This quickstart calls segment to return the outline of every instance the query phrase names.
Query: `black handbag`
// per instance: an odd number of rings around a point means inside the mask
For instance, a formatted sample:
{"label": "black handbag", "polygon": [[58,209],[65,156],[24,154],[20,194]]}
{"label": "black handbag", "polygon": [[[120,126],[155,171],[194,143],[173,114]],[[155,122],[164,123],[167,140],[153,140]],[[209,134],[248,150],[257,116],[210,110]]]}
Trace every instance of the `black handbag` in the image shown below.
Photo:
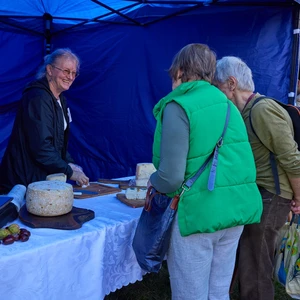
{"label": "black handbag", "polygon": [[143,270],[150,272],[158,272],[161,267],[169,246],[171,235],[172,224],[176,214],[179,201],[183,194],[188,191],[196,180],[203,172],[210,161],[212,161],[208,183],[208,188],[211,192],[214,189],[218,159],[218,152],[223,143],[223,138],[227,128],[230,116],[230,104],[228,103],[226,119],[222,134],[215,147],[213,152],[209,156],[194,176],[183,183],[181,193],[171,198],[164,194],[158,192],[152,187],[148,187],[144,208],[141,214],[135,233],[132,244],[136,257],[138,263]]}

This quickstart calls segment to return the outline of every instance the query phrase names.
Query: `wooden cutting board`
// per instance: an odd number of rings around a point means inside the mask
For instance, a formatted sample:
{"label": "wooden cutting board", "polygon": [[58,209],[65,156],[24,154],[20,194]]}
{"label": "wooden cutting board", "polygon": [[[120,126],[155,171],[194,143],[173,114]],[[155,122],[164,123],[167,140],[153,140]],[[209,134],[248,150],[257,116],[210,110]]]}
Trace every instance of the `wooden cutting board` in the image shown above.
{"label": "wooden cutting board", "polygon": [[67,214],[61,216],[49,217],[36,216],[28,212],[24,204],[19,211],[19,218],[21,222],[28,226],[32,228],[50,228],[68,230],[72,230],[77,229],[82,227],[82,224],[90,220],[94,219],[95,215],[94,211],[87,209],[73,207],[71,211]]}
{"label": "wooden cutting board", "polygon": [[136,199],[138,200],[132,199],[127,199],[124,193],[119,193],[117,194],[116,195],[117,199],[123,203],[129,206],[134,208],[143,207],[145,203],[145,200]]}
{"label": "wooden cutting board", "polygon": [[75,195],[74,196],[75,199],[84,199],[88,198],[101,196],[104,195],[117,193],[121,191],[121,189],[101,184],[95,183],[90,183],[90,185],[89,186],[85,188],[81,188],[81,187],[75,185],[73,186],[73,190],[85,192],[83,191],[89,191],[96,192],[96,194],[89,194]]}

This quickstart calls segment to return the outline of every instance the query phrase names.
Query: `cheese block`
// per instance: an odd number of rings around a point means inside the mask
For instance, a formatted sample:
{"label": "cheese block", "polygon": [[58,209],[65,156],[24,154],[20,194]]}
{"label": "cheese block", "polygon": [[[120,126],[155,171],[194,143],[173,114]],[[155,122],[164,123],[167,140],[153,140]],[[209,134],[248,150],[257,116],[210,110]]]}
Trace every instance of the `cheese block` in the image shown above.
{"label": "cheese block", "polygon": [[146,187],[149,180],[149,178],[145,178],[147,179],[136,179],[135,181],[135,185],[139,187]]}
{"label": "cheese block", "polygon": [[68,213],[72,210],[74,198],[73,197],[73,189],[72,185],[61,181],[51,180],[49,181],[42,181],[34,182],[28,185],[26,193],[26,207],[29,212],[35,215],[42,216],[57,216],[62,215]]}
{"label": "cheese block", "polygon": [[132,200],[136,200],[136,199],[140,200],[144,200],[146,197],[147,189],[145,188],[134,187],[130,188],[127,188],[125,193],[126,199]]}
{"label": "cheese block", "polygon": [[47,182],[49,180],[55,180],[59,181],[66,182],[67,178],[67,176],[63,173],[58,173],[54,174],[51,174],[46,177]]}
{"label": "cheese block", "polygon": [[152,173],[156,171],[156,169],[152,163],[138,163],[136,167],[136,173],[135,180],[136,186],[147,186],[147,183]]}

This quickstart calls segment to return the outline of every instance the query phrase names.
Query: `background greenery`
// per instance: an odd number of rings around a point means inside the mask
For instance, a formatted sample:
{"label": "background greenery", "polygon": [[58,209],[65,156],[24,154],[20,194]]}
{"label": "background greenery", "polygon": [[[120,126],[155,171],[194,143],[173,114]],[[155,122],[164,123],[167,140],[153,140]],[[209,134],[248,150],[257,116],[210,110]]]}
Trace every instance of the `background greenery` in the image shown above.
{"label": "background greenery", "polygon": [[[169,276],[166,263],[164,263],[162,268],[158,274],[154,273],[146,274],[142,281],[138,281],[112,293],[105,297],[105,300],[171,300],[171,293],[169,280]],[[275,300],[288,300],[292,298],[287,295],[285,291],[284,287],[277,283],[275,285]],[[231,300],[239,300],[238,287],[236,286],[232,295],[231,296]]]}

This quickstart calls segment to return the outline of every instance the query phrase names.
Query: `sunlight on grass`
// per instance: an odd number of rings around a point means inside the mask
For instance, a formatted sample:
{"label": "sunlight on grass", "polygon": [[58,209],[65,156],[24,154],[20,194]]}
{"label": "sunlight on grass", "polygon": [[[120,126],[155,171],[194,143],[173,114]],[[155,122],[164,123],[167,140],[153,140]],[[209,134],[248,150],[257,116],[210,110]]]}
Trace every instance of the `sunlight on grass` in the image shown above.
{"label": "sunlight on grass", "polygon": [[[127,286],[105,297],[105,300],[171,300],[171,292],[170,288],[169,277],[166,263],[164,263],[161,271],[157,274],[153,273],[145,275],[143,280]],[[288,300],[293,299],[286,294],[284,287],[277,283],[275,285],[275,300]],[[239,296],[237,286],[231,296],[231,300],[238,300]]]}

